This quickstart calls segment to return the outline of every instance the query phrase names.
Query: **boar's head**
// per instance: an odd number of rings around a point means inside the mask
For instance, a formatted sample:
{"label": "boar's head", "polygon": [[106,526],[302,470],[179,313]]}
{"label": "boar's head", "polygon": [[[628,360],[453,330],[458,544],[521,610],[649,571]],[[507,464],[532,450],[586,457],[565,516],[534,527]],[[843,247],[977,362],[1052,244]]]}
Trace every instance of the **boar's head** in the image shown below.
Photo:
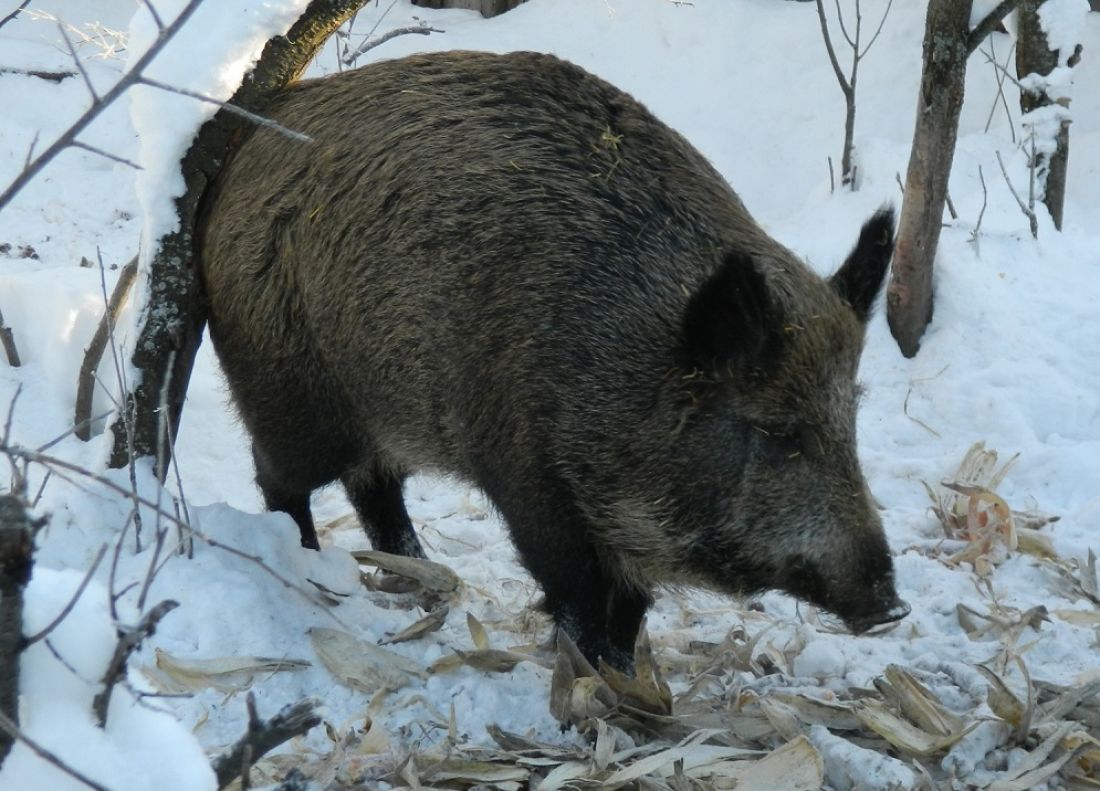
{"label": "boar's head", "polygon": [[682,425],[674,451],[679,468],[690,471],[691,479],[680,482],[676,517],[667,524],[683,526],[677,536],[681,574],[713,588],[741,593],[776,588],[810,601],[840,616],[854,633],[904,617],[910,608],[896,596],[891,554],[856,455],[856,413],[860,390],[856,377],[866,323],[881,287],[893,248],[893,212],[884,209],[867,222],[850,257],[830,279],[821,280],[779,246],[728,254],[721,268],[691,298],[684,317],[684,346],[692,404]]}

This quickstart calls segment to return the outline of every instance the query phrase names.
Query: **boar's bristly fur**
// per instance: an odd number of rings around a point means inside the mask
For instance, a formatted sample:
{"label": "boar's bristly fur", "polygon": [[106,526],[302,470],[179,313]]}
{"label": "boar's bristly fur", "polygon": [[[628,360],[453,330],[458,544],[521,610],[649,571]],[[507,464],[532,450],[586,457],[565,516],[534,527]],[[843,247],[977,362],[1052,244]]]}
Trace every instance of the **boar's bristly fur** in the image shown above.
{"label": "boar's bristly fur", "polygon": [[315,138],[308,146],[261,127],[241,147],[211,191],[201,248],[214,343],[253,445],[258,483],[269,507],[294,516],[306,546],[318,546],[308,504],[313,489],[341,480],[375,548],[412,555],[422,554],[402,500],[402,481],[415,470],[443,471],[479,485],[502,515],[523,563],[543,588],[547,608],[589,658],[629,668],[635,637],[656,584],[701,585],[735,594],[780,587],[838,613],[856,632],[905,614],[894,588],[891,556],[855,455],[856,375],[866,322],[893,249],[893,214],[884,210],[869,221],[847,261],[830,281],[821,279],[756,224],[733,191],[696,150],[629,96],[572,64],[542,54],[450,52],[390,61],[291,87],[268,111],[278,122]]}

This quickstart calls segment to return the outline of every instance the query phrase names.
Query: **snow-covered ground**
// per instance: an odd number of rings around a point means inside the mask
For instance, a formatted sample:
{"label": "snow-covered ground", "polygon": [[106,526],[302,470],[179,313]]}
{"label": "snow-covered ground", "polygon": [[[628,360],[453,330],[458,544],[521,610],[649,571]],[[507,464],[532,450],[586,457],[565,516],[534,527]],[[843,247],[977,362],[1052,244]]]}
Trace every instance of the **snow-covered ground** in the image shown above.
{"label": "snow-covered ground", "polygon": [[[783,660],[793,684],[838,693],[869,685],[892,663],[915,670],[952,706],[993,715],[963,689],[976,663],[989,662],[1022,690],[1021,669],[1002,652],[1020,655],[1033,678],[1070,687],[1100,679],[1100,611],[1073,586],[1100,540],[1100,67],[1100,13],[1080,17],[1085,57],[1074,72],[1068,191],[1061,234],[1041,209],[1035,241],[996,164],[999,150],[1017,190],[1026,193],[1027,169],[1015,96],[1001,107],[995,70],[977,53],[971,61],[950,190],[959,217],[946,220],[938,254],[935,316],[916,359],[904,359],[890,337],[882,311],[871,321],[861,375],[868,391],[859,416],[860,455],[896,557],[899,592],[914,612],[891,633],[857,638],[828,630],[808,607],[776,593],[750,604],[703,593],[664,593],[647,624],[659,663],[674,667],[694,641],[720,642],[734,629],[769,630],[756,646]],[[50,518],[40,538],[25,616],[26,634],[42,629],[65,606],[103,546],[107,554],[70,615],[22,658],[20,724],[27,735],[110,790],[214,788],[204,754],[234,742],[246,725],[245,685],[255,694],[261,717],[311,694],[321,699],[326,724],[291,746],[301,754],[330,752],[332,737],[375,721],[360,757],[382,761],[445,737],[451,716],[459,743],[489,744],[488,724],[550,742],[577,743],[549,712],[550,669],[528,661],[494,674],[467,667],[411,677],[388,696],[341,685],[313,647],[328,628],[378,643],[421,617],[406,598],[366,588],[348,550],[367,548],[340,490],[318,492],[313,506],[326,550],[304,551],[289,517],[262,513],[245,436],[234,417],[209,343],[199,355],[176,450],[184,500],[193,526],[217,544],[195,541],[193,556],[172,554],[178,532],[144,508],[140,552],[129,517],[130,500],[76,474],[57,472],[46,481],[35,511]],[[861,64],[856,135],[860,190],[831,193],[827,158],[840,159],[844,108],[812,4],[766,0],[534,0],[492,21],[470,12],[424,10],[399,2],[370,2],[354,23],[355,38],[424,20],[446,33],[401,36],[368,53],[368,60],[438,49],[541,50],[572,60],[635,95],[710,157],[765,228],[824,273],[836,267],[853,243],[861,221],[883,203],[901,204],[897,175],[906,171],[920,74],[923,3],[895,3],[879,39]],[[11,442],[41,447],[71,427],[77,370],[104,303],[98,259],[103,257],[107,291],[142,239],[163,231],[176,179],[167,169],[209,107],[144,87],[103,114],[81,139],[147,168],[142,173],[84,150],[67,150],[0,213],[0,307],[25,363],[16,370],[0,360],[0,408],[12,403]],[[6,69],[61,71],[73,66],[51,13],[65,22],[93,86],[104,91],[150,39],[150,21],[132,0],[39,0],[0,31],[0,188],[18,174],[32,145],[41,152],[91,101],[80,76],[52,82]],[[441,629],[418,640],[386,646],[422,668],[476,644],[466,614],[485,625],[492,645],[533,651],[550,636],[549,621],[529,610],[539,591],[518,563],[502,525],[479,493],[453,481],[417,478],[406,489],[407,504],[430,556],[450,566],[464,582]],[[994,548],[995,566],[948,561],[965,543],[946,540],[924,485],[952,479],[967,449],[977,441],[1018,460],[995,490],[1012,508],[1060,517],[1042,528],[1058,558]],[[205,2],[153,76],[225,97],[269,32],[285,28],[304,2]],[[131,661],[130,683],[115,692],[106,729],[96,727],[91,705],[116,642],[114,622],[133,626],[150,607],[168,598],[180,602]],[[816,729],[811,734],[834,788],[912,783],[909,767]],[[980,786],[1011,761],[1002,726],[987,722],[928,765]],[[85,788],[18,744],[0,770],[2,790]],[[66,436],[49,453],[101,472],[110,442],[101,434],[88,444]],[[142,468],[138,489],[171,512],[179,487],[161,493]],[[309,662],[295,669],[233,670],[255,657]],[[1005,629],[975,630],[959,605],[1009,623]],[[310,69],[313,77],[339,68],[332,44]],[[876,24],[885,2],[866,0],[864,25]],[[32,466],[28,491],[38,494],[45,470]],[[1003,63],[1012,40],[997,33],[992,40]],[[123,348],[133,337],[132,316],[119,332]],[[1048,615],[1011,626],[1037,605]],[[108,359],[99,372],[110,388],[115,370]],[[166,20],[183,3],[156,3]],[[127,473],[111,472],[108,479],[128,490]],[[164,563],[145,591],[150,564]],[[154,558],[159,527],[167,546]],[[103,392],[94,413],[111,407]],[[1057,0],[1070,11],[1084,0]]]}

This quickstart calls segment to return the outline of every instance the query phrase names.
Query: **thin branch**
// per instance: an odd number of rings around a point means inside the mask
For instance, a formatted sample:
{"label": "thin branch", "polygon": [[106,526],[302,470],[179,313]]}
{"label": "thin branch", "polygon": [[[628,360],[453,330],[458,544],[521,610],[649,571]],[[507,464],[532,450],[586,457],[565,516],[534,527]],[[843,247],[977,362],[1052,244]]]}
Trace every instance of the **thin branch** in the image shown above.
{"label": "thin branch", "polygon": [[164,31],[164,25],[163,21],[156,10],[154,4],[149,0],[142,0],[143,4],[149,12],[153,19],[159,31]]}
{"label": "thin branch", "polygon": [[103,543],[100,548],[85,576],[69,601],[57,616],[44,628],[35,634],[25,638],[25,646],[29,646],[36,642],[45,638],[68,616],[86,588],[106,553],[109,544]]}
{"label": "thin branch", "polygon": [[[855,42],[848,32],[845,25],[843,15],[840,7],[839,0],[833,0],[837,11],[837,16],[840,28],[845,39],[851,48],[857,49],[858,35],[858,31]],[[859,17],[859,2],[856,0],[857,22]]]}
{"label": "thin branch", "polygon": [[0,712],[0,729],[24,744],[33,752],[49,764],[95,791],[111,791],[107,787],[93,780],[77,770],[69,766],[54,754],[24,734],[7,716]]}
{"label": "thin branch", "polygon": [[200,93],[173,86],[141,75],[136,82],[162,90],[198,100],[205,103],[211,104],[244,118],[258,125],[266,127],[297,141],[308,143],[313,142],[313,138],[303,133],[292,130],[272,120],[251,112],[231,103],[216,99]]}
{"label": "thin branch", "polygon": [[34,151],[39,139],[40,134],[40,130],[35,130],[33,137],[29,146],[24,160],[23,167],[25,169],[29,167],[31,162]]}
{"label": "thin branch", "polygon": [[17,8],[0,20],[0,28],[19,15],[21,11],[25,9],[29,4],[31,0],[23,0]]}
{"label": "thin branch", "polygon": [[884,26],[886,20],[891,9],[893,0],[888,0],[887,6],[876,31],[859,57],[862,59],[870,50],[879,36]]}
{"label": "thin branch", "polygon": [[983,201],[977,222],[971,236],[971,241],[977,243],[979,234],[987,204],[987,189],[984,177],[984,173],[980,164],[978,167],[979,176],[983,192]]}
{"label": "thin branch", "polygon": [[1034,211],[1026,206],[1017,193],[1008,175],[999,151],[995,151],[996,157],[1005,180],[1013,197],[1015,198],[1019,207],[1028,219],[1033,238],[1037,238],[1038,227],[1037,226],[1037,219]]}
{"label": "thin branch", "polygon": [[1017,7],[1021,0],[1002,0],[970,33],[967,40],[967,49],[969,53],[973,53],[987,36],[991,34],[1007,15]]}
{"label": "thin branch", "polygon": [[[138,257],[134,256],[121,270],[114,289],[109,299],[105,299],[105,311],[98,325],[91,342],[85,352],[78,378],[74,423],[77,428],[77,435],[81,440],[88,441],[91,435],[90,427],[95,375],[107,345],[108,337],[128,296],[137,274]],[[101,286],[104,282],[104,271],[101,265]]]}
{"label": "thin branch", "polygon": [[1035,95],[1040,92],[1034,88],[1030,88],[1021,83],[1016,77],[1009,73],[1006,67],[1000,64],[988,54],[983,51],[982,53],[990,64],[994,66],[995,70],[1002,74],[1004,78],[1009,80],[1017,86],[1021,92]]}
{"label": "thin branch", "polygon": [[[69,482],[74,482],[57,470],[64,470],[77,474],[133,501],[136,506],[140,505],[155,511],[159,508],[156,503],[139,495],[135,495],[128,489],[105,476],[94,473],[73,463],[60,458],[39,453],[23,447],[0,442],[0,454],[52,468],[56,475]],[[309,601],[315,603],[313,594],[285,577],[264,562],[262,558],[216,540],[178,518],[174,514],[161,510],[162,516],[208,546],[218,549],[254,564],[285,587],[301,595]],[[333,621],[342,626],[347,626],[341,619],[329,610],[324,610]]]}
{"label": "thin branch", "polygon": [[16,346],[12,329],[6,326],[3,319],[2,313],[0,313],[0,344],[3,345],[8,362],[11,367],[21,367],[21,359]]}
{"label": "thin branch", "polygon": [[123,93],[140,79],[142,71],[161,51],[167,43],[183,26],[203,0],[190,0],[170,26],[162,29],[153,45],[136,61],[130,71],[92,105],[78,120],[56,139],[54,143],[23,170],[0,195],[0,211],[4,208],[39,172],[63,150],[71,145],[80,133]]}
{"label": "thin branch", "polygon": [[52,470],[47,470],[36,494],[31,503],[31,509],[37,509],[42,496],[52,474]]}
{"label": "thin branch", "polygon": [[[1007,65],[1011,60],[1016,44],[1012,44],[1006,57],[1006,64],[1003,68],[1004,73],[995,67],[994,71],[997,78],[997,95],[992,106],[983,132],[988,132],[996,109],[998,97],[1001,102],[1009,122],[1008,126],[1013,144],[1016,142],[1015,137],[1014,125],[1012,121],[1012,117],[1003,88],[1005,77],[1007,73]],[[990,53],[986,54],[983,49],[982,53],[989,61],[996,62],[994,39],[990,38]]]}
{"label": "thin branch", "polygon": [[102,680],[104,687],[93,699],[93,711],[100,727],[105,727],[110,699],[115,686],[126,673],[128,659],[146,638],[153,635],[160,620],[171,611],[179,606],[178,602],[166,599],[151,609],[134,628],[119,628],[119,638],[114,653]]}
{"label": "thin branch", "polygon": [[57,27],[63,38],[68,50],[70,56],[83,80],[88,91],[91,95],[94,101],[100,99],[96,91],[86,70],[80,60],[64,26],[59,22],[57,22]]}
{"label": "thin branch", "polygon": [[830,61],[841,88],[847,98],[852,90],[840,66],[836,53],[832,44],[824,11],[823,0],[816,0],[816,5],[824,39]]}
{"label": "thin branch", "polygon": [[113,161],[117,163],[125,165],[135,170],[144,170],[142,166],[132,161],[81,141],[74,141],[71,147],[79,148]]}
{"label": "thin branch", "polygon": [[353,52],[343,58],[344,65],[351,65],[365,53],[398,36],[408,34],[418,34],[427,35],[431,33],[444,33],[445,31],[425,25],[414,25],[389,31],[378,38],[365,41]]}
{"label": "thin branch", "polygon": [[320,701],[312,698],[307,698],[285,707],[270,720],[260,721],[256,713],[254,697],[251,691],[248,695],[249,722],[247,731],[236,744],[213,761],[213,766],[217,779],[219,789],[224,789],[245,771],[249,765],[267,753],[290,739],[305,733],[320,723],[322,719],[314,712]]}

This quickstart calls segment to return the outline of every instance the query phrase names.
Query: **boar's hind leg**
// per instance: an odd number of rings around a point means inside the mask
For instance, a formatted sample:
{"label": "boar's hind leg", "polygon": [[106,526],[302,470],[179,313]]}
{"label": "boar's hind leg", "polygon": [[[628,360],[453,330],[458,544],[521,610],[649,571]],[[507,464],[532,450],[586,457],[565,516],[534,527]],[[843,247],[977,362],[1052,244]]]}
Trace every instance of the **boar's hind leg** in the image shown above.
{"label": "boar's hind leg", "polygon": [[403,476],[367,466],[360,466],[344,474],[341,479],[349,499],[354,507],[374,549],[394,554],[420,558],[426,557],[416,536],[403,499]]}
{"label": "boar's hind leg", "polygon": [[310,496],[315,485],[309,485],[286,474],[284,468],[272,462],[269,457],[253,442],[253,454],[256,470],[256,481],[263,495],[268,510],[285,512],[291,516],[299,527],[302,547],[319,550],[319,544],[310,509]]}

